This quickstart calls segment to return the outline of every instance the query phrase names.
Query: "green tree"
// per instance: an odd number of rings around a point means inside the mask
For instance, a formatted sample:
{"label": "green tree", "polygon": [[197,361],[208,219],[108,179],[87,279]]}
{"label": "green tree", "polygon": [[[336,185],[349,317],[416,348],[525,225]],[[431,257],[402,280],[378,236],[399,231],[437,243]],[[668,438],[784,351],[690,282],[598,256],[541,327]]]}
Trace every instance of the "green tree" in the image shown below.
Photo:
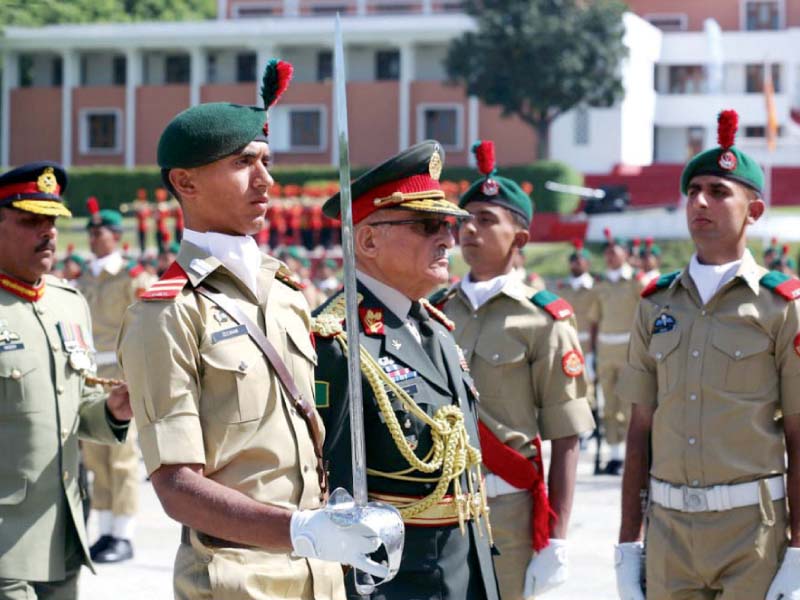
{"label": "green tree", "polygon": [[4,26],[37,26],[68,23],[198,20],[208,19],[214,17],[216,10],[215,0],[0,0],[0,23]]}
{"label": "green tree", "polygon": [[447,72],[452,82],[465,84],[468,94],[476,96],[489,106],[501,106],[504,116],[516,115],[537,131],[539,159],[549,159],[549,133],[552,122],[561,114],[579,106],[610,107],[623,96],[620,63],[628,54],[623,42],[624,28],[622,17],[626,6],[617,0],[465,0],[465,11],[476,20],[477,30],[466,33],[451,42],[446,61]]}

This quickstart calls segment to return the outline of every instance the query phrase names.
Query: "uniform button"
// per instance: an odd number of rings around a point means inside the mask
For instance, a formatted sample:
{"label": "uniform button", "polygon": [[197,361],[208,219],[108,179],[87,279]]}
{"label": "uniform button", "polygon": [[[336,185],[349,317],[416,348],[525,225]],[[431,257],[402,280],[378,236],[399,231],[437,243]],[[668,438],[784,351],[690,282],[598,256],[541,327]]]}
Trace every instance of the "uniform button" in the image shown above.
{"label": "uniform button", "polygon": [[58,346],[54,344],[54,345],[51,346],[51,349],[53,353],[57,353],[59,350],[59,346]]}
{"label": "uniform button", "polygon": [[691,436],[688,440],[688,443],[691,445],[695,445],[696,441],[696,438],[692,437]]}
{"label": "uniform button", "polygon": [[12,370],[10,374],[12,379],[16,380],[20,380],[22,373],[16,368]]}
{"label": "uniform button", "polygon": [[663,353],[659,352],[656,354],[656,358],[659,360],[661,360],[663,356]]}
{"label": "uniform button", "polygon": [[41,315],[45,314],[45,309],[41,307],[37,307],[36,310],[37,314]]}
{"label": "uniform button", "polygon": [[495,353],[492,357],[493,360],[495,361],[499,360],[500,356],[498,353]]}
{"label": "uniform button", "polygon": [[69,473],[68,471],[64,471],[63,476],[63,480],[66,481],[67,481],[69,477]]}
{"label": "uniform button", "polygon": [[303,467],[303,471],[308,473],[309,469],[308,465],[304,465]]}
{"label": "uniform button", "polygon": [[245,361],[241,361],[238,366],[238,369],[243,372],[247,370],[248,366],[248,365]]}
{"label": "uniform button", "polygon": [[65,440],[68,438],[69,434],[69,430],[65,428],[64,427],[61,431],[62,439]]}
{"label": "uniform button", "polygon": [[734,354],[737,358],[741,357],[742,353],[740,350],[736,350]]}
{"label": "uniform button", "polygon": [[689,399],[693,401],[697,399],[697,395],[693,393],[694,394],[690,394]]}
{"label": "uniform button", "polygon": [[56,387],[56,393],[60,395],[64,393],[64,387],[60,385]]}
{"label": "uniform button", "polygon": [[478,317],[477,313],[473,313],[473,315],[472,315],[474,319],[477,319]]}
{"label": "uniform button", "polygon": [[696,480],[692,480],[692,485],[694,486],[698,486],[699,484],[699,480],[695,479]]}
{"label": "uniform button", "polygon": [[696,358],[699,357],[700,353],[698,350],[693,350],[692,352],[692,356]]}
{"label": "uniform button", "polygon": [[701,313],[702,316],[706,316],[707,312],[706,310],[702,310]]}

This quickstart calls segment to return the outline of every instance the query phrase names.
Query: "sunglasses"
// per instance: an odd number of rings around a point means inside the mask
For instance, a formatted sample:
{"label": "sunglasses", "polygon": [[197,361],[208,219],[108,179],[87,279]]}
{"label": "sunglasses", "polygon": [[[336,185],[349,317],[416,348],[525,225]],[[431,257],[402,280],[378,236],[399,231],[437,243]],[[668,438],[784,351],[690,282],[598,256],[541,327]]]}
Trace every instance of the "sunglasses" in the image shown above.
{"label": "sunglasses", "polygon": [[421,235],[428,237],[440,234],[444,230],[453,236],[463,221],[471,220],[471,216],[463,218],[441,219],[415,219],[399,220],[377,221],[369,224],[372,226],[386,225],[390,226],[405,225],[411,226],[413,230]]}

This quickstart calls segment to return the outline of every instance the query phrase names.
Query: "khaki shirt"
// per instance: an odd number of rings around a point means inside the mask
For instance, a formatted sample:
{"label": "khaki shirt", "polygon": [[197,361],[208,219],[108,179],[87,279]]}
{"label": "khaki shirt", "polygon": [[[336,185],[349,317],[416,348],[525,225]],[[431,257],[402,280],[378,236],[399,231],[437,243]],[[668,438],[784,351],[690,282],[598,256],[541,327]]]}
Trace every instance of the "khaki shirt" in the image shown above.
{"label": "khaki shirt", "polygon": [[87,300],[91,313],[95,347],[97,351],[96,360],[99,375],[107,377],[121,377],[121,370],[117,367],[116,348],[117,336],[127,307],[135,302],[138,297],[155,281],[155,277],[142,269],[128,271],[125,259],[120,256],[120,260],[107,265],[96,278],[88,267],[77,281],[77,286]]}
{"label": "khaki shirt", "polygon": [[598,282],[593,279],[593,284],[591,288],[582,286],[575,290],[570,284],[569,280],[560,281],[557,287],[558,294],[572,305],[574,311],[579,340],[583,348],[588,351],[590,348],[590,332],[592,321],[590,317],[593,309],[592,306],[595,301],[594,292],[594,285]]}
{"label": "khaki shirt", "polygon": [[[741,482],[785,472],[784,437],[775,413],[780,409],[784,415],[800,413],[800,360],[794,340],[800,330],[800,301],[789,302],[758,282],[766,272],[747,253],[735,278],[723,286],[704,307],[687,268],[667,287],[643,299],[639,305],[629,349],[629,362],[617,390],[627,401],[655,408],[652,435],[653,459],[651,472],[654,477],[676,484],[703,486]],[[664,330],[664,321],[675,320],[671,330]]]}
{"label": "khaki shirt", "polygon": [[91,348],[91,323],[87,305],[80,293],[63,281],[47,275],[43,297],[36,302],[28,302],[0,288],[0,457],[0,578],[40,581],[53,581],[65,578],[65,560],[76,550],[85,564],[90,565],[78,477],[79,438],[101,443],[112,443],[126,439],[127,425],[113,427],[105,409],[105,393],[98,387],[86,386],[83,374],[71,363],[68,348]]}
{"label": "khaki shirt", "polygon": [[480,396],[479,417],[501,441],[528,457],[536,453],[531,442],[539,435],[545,439],[558,439],[591,430],[594,426],[591,410],[586,399],[586,382],[583,370],[576,376],[569,376],[562,362],[570,352],[581,352],[575,329],[574,317],[558,320],[529,300],[536,292],[510,277],[502,290],[475,311],[458,284],[457,292],[449,298],[443,310],[456,326],[454,333],[457,342],[462,348]]}
{"label": "khaki shirt", "polygon": [[598,324],[598,346],[605,344],[623,344],[627,343],[626,335],[630,332],[633,319],[642,289],[640,282],[636,278],[633,269],[626,265],[624,269],[622,278],[616,282],[605,279],[597,280],[593,288],[592,301],[588,315],[590,322]]}

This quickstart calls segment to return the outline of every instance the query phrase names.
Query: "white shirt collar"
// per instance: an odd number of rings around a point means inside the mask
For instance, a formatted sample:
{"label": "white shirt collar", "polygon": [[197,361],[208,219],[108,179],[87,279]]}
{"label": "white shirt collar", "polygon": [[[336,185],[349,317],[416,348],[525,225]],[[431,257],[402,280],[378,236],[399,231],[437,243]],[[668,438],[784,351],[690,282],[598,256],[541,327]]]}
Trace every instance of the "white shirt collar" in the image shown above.
{"label": "white shirt collar", "polygon": [[571,276],[569,280],[569,284],[575,292],[582,288],[589,289],[593,289],[594,279],[589,272],[586,272],[581,275],[577,277]]}
{"label": "white shirt collar", "polygon": [[746,248],[743,257],[737,260],[718,265],[706,265],[699,263],[696,252],[692,256],[689,265],[689,273],[693,280],[701,297],[703,304],[707,304],[717,291],[735,276],[746,255],[750,256],[750,250]]}
{"label": "white shirt collar", "polygon": [[475,282],[471,278],[471,274],[468,273],[462,280],[461,287],[474,309],[477,309],[502,290],[508,282],[517,276],[512,271],[511,273],[503,274],[488,280]]}
{"label": "white shirt collar", "polygon": [[406,321],[411,307],[412,300],[394,288],[376,279],[357,269],[356,272],[357,279],[371,291],[381,303],[385,305],[387,309],[398,317],[402,321]]}
{"label": "white shirt collar", "polygon": [[262,254],[252,236],[244,235],[236,236],[213,232],[199,232],[189,229],[184,229],[183,238],[216,258],[257,296],[257,276],[260,269]]}
{"label": "white shirt collar", "polygon": [[622,265],[619,269],[609,270],[606,273],[607,279],[613,283],[616,283],[622,279],[628,280],[632,278],[633,272],[633,268],[627,263]]}
{"label": "white shirt collar", "polygon": [[113,275],[119,272],[122,267],[124,262],[123,258],[119,252],[115,251],[103,257],[94,259],[90,264],[90,269],[93,276],[98,277],[103,270],[108,272]]}

